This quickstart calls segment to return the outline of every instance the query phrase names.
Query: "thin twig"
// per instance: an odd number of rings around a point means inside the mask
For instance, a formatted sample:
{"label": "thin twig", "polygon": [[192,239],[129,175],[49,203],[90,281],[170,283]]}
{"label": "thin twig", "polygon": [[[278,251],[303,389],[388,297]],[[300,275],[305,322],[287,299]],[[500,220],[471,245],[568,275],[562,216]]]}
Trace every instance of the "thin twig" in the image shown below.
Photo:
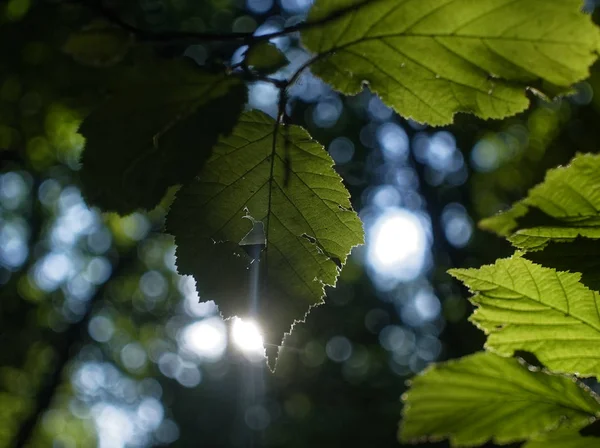
{"label": "thin twig", "polygon": [[246,44],[254,42],[267,41],[274,38],[281,37],[296,32],[327,24],[330,22],[342,17],[348,13],[359,9],[367,4],[376,2],[381,0],[365,0],[345,8],[339,10],[324,18],[310,22],[302,22],[288,27],[276,32],[260,35],[256,35],[252,32],[239,32],[223,33],[184,31],[152,31],[139,28],[127,22],[111,9],[103,5],[102,0],[80,0],[83,4],[96,12],[112,23],[135,35],[140,41],[161,42],[179,40],[190,40],[199,42],[212,41],[239,41]]}

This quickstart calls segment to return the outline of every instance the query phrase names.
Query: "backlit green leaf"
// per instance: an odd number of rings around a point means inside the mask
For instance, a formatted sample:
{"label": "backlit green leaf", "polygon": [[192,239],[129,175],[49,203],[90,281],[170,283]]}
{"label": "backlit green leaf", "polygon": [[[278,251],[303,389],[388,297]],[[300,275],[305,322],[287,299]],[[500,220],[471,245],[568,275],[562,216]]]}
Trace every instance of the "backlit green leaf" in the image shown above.
{"label": "backlit green leaf", "polygon": [[491,440],[499,445],[523,440],[560,428],[580,429],[600,415],[600,404],[596,396],[581,384],[566,376],[556,375],[541,371],[533,372],[513,358],[503,358],[491,353],[482,352],[458,360],[432,366],[414,378],[410,389],[405,397],[404,417],[400,430],[400,437],[403,442],[417,441],[427,438],[434,439],[449,438],[453,446],[476,446]]}
{"label": "backlit green leaf", "polygon": [[199,171],[219,136],[229,133],[235,124],[246,101],[246,88],[239,79],[206,72],[189,61],[180,60],[148,66],[139,66],[127,75],[113,96],[89,115],[82,124],[80,132],[87,140],[82,159],[83,168],[81,174],[84,195],[89,202],[106,210],[126,214],[138,208],[151,209],[157,205],[169,186],[190,181]]}
{"label": "backlit green leaf", "polygon": [[573,241],[577,237],[600,238],[600,184],[598,180],[600,169],[600,155],[586,154],[575,157],[570,165],[548,171],[544,182],[530,190],[528,196],[506,212],[480,222],[482,228],[494,231],[505,236],[515,232],[510,239],[517,247],[528,250],[540,250],[550,241],[565,242]]}
{"label": "backlit green leaf", "polygon": [[[344,264],[351,248],[363,242],[362,226],[355,212],[351,210],[348,193],[332,166],[333,162],[327,152],[302,129],[296,126],[280,127],[274,146],[275,121],[261,112],[244,113],[230,137],[222,138],[214,149],[212,156],[194,181],[179,191],[167,219],[167,230],[175,236],[177,247],[177,265],[180,273],[194,275],[201,300],[214,300],[225,317],[250,316],[258,322],[266,342],[269,361],[273,366],[277,347],[295,322],[302,321],[311,307],[322,303],[325,285],[335,285],[339,267]],[[251,249],[258,260],[252,263]]]}
{"label": "backlit green leaf", "polygon": [[581,273],[581,282],[585,285],[596,291],[600,291],[600,239],[592,239],[579,237],[568,244],[564,244],[560,242],[551,242],[546,245],[543,250],[530,252],[523,255],[526,258],[536,263],[559,270],[568,271],[575,271]]}
{"label": "backlit green leaf", "polygon": [[478,308],[471,317],[472,321],[487,334],[486,347],[503,356],[511,356],[517,349],[533,353],[545,366],[554,371],[578,374],[584,376],[600,376],[600,357],[598,351],[600,340],[600,295],[579,282],[581,275],[577,273],[562,272],[540,266],[518,256],[512,258],[499,260],[493,265],[484,266],[478,269],[455,269],[448,272],[461,281],[475,294],[471,300]]}
{"label": "backlit green leaf", "polygon": [[600,235],[600,190],[598,186],[597,173],[600,168],[600,156],[589,154],[576,157],[567,167],[561,167],[548,171],[544,182],[530,190],[528,197],[516,204],[511,210],[483,221],[480,225],[486,229],[495,231],[505,236],[518,230],[510,239],[518,246],[527,249],[539,249],[550,240],[571,241],[578,236],[596,237]]}
{"label": "backlit green leaf", "polygon": [[532,440],[523,445],[522,448],[591,448],[600,446],[600,438],[590,437],[585,437],[581,435],[576,431],[572,430],[561,430],[549,434],[545,437],[541,438],[538,440]]}
{"label": "backlit green leaf", "polygon": [[311,67],[314,73],[343,93],[354,94],[360,92],[365,84],[404,117],[435,125],[449,124],[456,112],[469,112],[483,118],[501,118],[515,114],[527,108],[529,102],[525,94],[527,85],[543,89],[543,84],[550,84],[563,89],[587,77],[589,68],[596,59],[600,40],[600,34],[590,18],[582,13],[582,0],[316,0],[308,20],[321,23],[302,32],[302,39],[307,48],[319,56]]}
{"label": "backlit green leaf", "polygon": [[548,172],[545,181],[531,190],[526,198],[516,204],[508,211],[482,221],[479,225],[485,229],[494,231],[502,235],[510,235],[509,239],[516,247],[529,251],[525,257],[543,265],[561,270],[582,272],[582,283],[596,290],[600,290],[600,279],[597,260],[600,253],[600,187],[598,176],[600,170],[600,156],[588,154],[576,157],[569,166],[553,169]]}

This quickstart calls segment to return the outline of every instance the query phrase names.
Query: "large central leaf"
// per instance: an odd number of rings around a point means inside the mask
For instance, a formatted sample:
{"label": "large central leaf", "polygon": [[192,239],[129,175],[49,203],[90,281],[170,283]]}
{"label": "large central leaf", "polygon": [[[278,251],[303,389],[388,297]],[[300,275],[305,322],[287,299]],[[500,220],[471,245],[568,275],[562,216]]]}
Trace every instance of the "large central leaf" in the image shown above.
{"label": "large central leaf", "polygon": [[585,426],[600,415],[600,405],[598,398],[568,377],[541,372],[531,372],[515,359],[502,358],[490,353],[478,353],[456,361],[452,361],[429,368],[412,380],[411,390],[407,393],[401,435],[403,441],[419,440],[428,436],[437,438],[449,437],[454,446],[478,446],[491,439],[499,445],[528,439],[559,428],[576,430]]}
{"label": "large central leaf", "polygon": [[590,18],[581,12],[582,0],[316,0],[308,21],[321,23],[302,32],[304,44],[319,57],[312,67],[314,72],[337,89],[347,94],[357,94],[365,83],[401,115],[435,125],[449,124],[455,112],[471,112],[483,118],[502,118],[520,112],[528,106],[524,87],[548,84],[565,88],[587,77],[589,67],[596,59],[600,35]]}
{"label": "large central leaf", "polygon": [[600,358],[598,350],[600,343],[600,295],[579,282],[581,275],[576,273],[562,272],[540,266],[517,256],[507,259],[498,260],[494,265],[484,266],[478,269],[457,269],[449,271],[452,275],[466,284],[475,294],[471,300],[478,308],[470,319],[489,335],[485,346],[502,355],[511,356],[516,349],[534,353],[540,361],[553,371],[577,373],[583,376],[600,376]]}
{"label": "large central leaf", "polygon": [[[268,346],[278,346],[295,321],[301,321],[311,306],[321,304],[325,285],[335,285],[339,267],[344,264],[351,248],[363,242],[362,226],[355,212],[351,210],[348,193],[332,166],[333,161],[320,145],[313,141],[303,129],[293,126],[283,128],[275,135],[275,121],[261,112],[244,113],[230,137],[222,139],[214,149],[213,155],[194,181],[180,190],[168,216],[167,229],[175,236],[177,245],[177,264],[180,273],[195,275],[199,294],[203,300],[215,300],[224,316],[251,316],[258,321]],[[244,249],[255,249],[267,244],[254,263]]]}

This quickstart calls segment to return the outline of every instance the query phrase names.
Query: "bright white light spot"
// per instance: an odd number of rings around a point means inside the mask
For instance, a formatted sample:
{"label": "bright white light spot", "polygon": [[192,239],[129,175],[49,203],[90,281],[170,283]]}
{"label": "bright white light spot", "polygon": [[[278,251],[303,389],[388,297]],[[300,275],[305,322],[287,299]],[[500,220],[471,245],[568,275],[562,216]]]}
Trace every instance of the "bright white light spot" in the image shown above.
{"label": "bright white light spot", "polygon": [[389,122],[381,125],[376,131],[377,139],[386,158],[394,160],[400,160],[405,159],[408,153],[409,145],[409,140],[406,133],[402,127],[394,123]]}
{"label": "bright white light spot", "polygon": [[244,321],[240,319],[236,319],[233,323],[232,332],[233,341],[242,351],[252,353],[263,353],[264,351],[263,338],[259,328],[253,321]]}
{"label": "bright white light spot", "polygon": [[218,317],[211,317],[192,324],[183,329],[181,336],[181,342],[184,348],[194,353],[200,357],[213,361],[215,361],[221,358],[225,350],[227,342],[226,327],[222,320]]}
{"label": "bright white light spot", "polygon": [[427,238],[422,223],[416,215],[405,210],[397,209],[380,215],[369,231],[368,261],[377,274],[387,278],[391,278],[401,281],[410,281],[420,274],[425,261]]}
{"label": "bright white light spot", "polygon": [[278,107],[277,105],[279,94],[279,90],[272,84],[265,82],[254,82],[249,87],[249,105],[254,108],[258,109],[272,116],[276,116]]}

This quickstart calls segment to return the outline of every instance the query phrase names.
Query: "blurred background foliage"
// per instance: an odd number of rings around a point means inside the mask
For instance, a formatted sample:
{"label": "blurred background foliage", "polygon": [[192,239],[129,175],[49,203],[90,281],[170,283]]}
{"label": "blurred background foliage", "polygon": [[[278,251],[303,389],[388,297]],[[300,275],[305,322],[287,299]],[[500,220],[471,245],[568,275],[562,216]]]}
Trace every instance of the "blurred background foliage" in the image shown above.
{"label": "blurred background foliage", "polygon": [[[566,162],[577,152],[596,152],[599,134],[600,74],[596,71],[567,98],[548,102],[531,93],[532,107],[525,113],[501,122],[487,122],[462,115],[448,128],[430,128],[400,118],[368,91],[344,99],[307,72],[291,90],[287,111],[293,123],[304,126],[332,155],[366,227],[368,244],[354,251],[336,289],[329,289],[326,304],[314,310],[287,341],[276,372],[272,375],[237,321],[222,321],[213,302],[199,302],[192,278],[176,275],[172,237],[162,233],[169,197],[154,211],[121,217],[86,206],[78,188],[79,159],[85,141],[76,131],[84,115],[103,99],[123,68],[144,57],[190,57],[200,65],[236,65],[245,50],[232,43],[175,40],[137,41],[125,31],[113,28],[97,11],[101,4],[126,22],[148,31],[273,32],[305,19],[312,0],[151,0],[111,1],[5,0],[0,8],[0,447],[95,447],[198,446],[215,447],[398,446],[396,432],[405,380],[432,362],[468,354],[481,348],[484,336],[466,320],[470,307],[465,294],[444,272],[451,267],[477,266],[511,253],[506,241],[478,230],[475,223],[510,205],[543,178],[546,169]],[[273,40],[291,62],[274,77],[287,77],[309,58],[294,34]],[[270,83],[251,82],[249,106],[276,114],[278,90]]]}

